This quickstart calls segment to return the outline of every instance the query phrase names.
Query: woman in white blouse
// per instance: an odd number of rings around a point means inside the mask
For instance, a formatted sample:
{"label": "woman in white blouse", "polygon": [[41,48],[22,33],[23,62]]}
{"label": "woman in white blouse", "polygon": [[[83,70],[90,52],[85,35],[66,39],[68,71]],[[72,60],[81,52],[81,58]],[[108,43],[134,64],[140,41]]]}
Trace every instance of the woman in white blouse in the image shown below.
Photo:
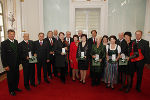
{"label": "woman in white blouse", "polygon": [[116,36],[113,35],[109,37],[110,44],[106,45],[106,53],[107,65],[105,71],[105,81],[107,85],[106,88],[112,87],[110,88],[114,89],[114,84],[117,83],[118,68],[118,62],[120,55],[121,50],[120,46],[116,44],[116,40],[117,40]]}

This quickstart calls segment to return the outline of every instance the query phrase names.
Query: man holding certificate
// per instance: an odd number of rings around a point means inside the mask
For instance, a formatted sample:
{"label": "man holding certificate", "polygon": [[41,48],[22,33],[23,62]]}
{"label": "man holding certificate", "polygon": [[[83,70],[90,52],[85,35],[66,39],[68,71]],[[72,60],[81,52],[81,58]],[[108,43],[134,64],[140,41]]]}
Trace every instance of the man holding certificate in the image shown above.
{"label": "man holding certificate", "polygon": [[27,90],[30,90],[29,82],[30,80],[30,84],[35,87],[36,87],[35,82],[35,63],[30,63],[29,60],[32,59],[34,52],[34,45],[33,41],[29,40],[29,33],[25,33],[23,36],[24,40],[23,41],[19,43],[19,53],[21,60],[22,65],[23,67],[24,81],[24,85]]}

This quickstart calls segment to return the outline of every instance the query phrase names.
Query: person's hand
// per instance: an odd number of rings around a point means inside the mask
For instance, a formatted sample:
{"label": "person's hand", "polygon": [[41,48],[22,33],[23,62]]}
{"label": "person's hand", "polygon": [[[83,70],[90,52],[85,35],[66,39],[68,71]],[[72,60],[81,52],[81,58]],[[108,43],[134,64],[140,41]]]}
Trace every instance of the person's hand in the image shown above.
{"label": "person's hand", "polygon": [[94,56],[93,54],[92,58],[96,58],[95,54]]}
{"label": "person's hand", "polygon": [[61,53],[61,55],[65,55],[65,53]]}
{"label": "person's hand", "polygon": [[126,57],[127,61],[129,61],[129,57]]}
{"label": "person's hand", "polygon": [[48,58],[47,63],[51,61],[49,60]]}
{"label": "person's hand", "polygon": [[50,52],[50,54],[54,54],[54,52]]}
{"label": "person's hand", "polygon": [[26,59],[29,60],[29,59],[28,55]]}
{"label": "person's hand", "polygon": [[65,46],[65,50],[68,50],[67,46],[66,48]]}
{"label": "person's hand", "polygon": [[86,58],[86,56],[83,57]]}
{"label": "person's hand", "polygon": [[70,60],[71,63],[74,63],[72,62],[74,61]]}
{"label": "person's hand", "polygon": [[5,70],[8,71],[10,70],[8,65],[6,68],[5,66]]}
{"label": "person's hand", "polygon": [[34,54],[35,57],[37,57],[37,54]]}
{"label": "person's hand", "polygon": [[99,59],[99,62],[102,62],[102,59]]}

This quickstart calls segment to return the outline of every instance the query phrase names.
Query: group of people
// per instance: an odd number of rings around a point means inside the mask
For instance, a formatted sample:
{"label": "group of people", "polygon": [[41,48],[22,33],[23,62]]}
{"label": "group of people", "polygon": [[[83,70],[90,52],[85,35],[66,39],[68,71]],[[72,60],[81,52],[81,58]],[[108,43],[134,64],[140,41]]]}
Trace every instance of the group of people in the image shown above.
{"label": "group of people", "polygon": [[[37,64],[37,73],[38,85],[42,84],[41,83],[41,69],[43,69],[43,75],[45,83],[50,83],[48,78],[52,79],[53,75],[60,78],[61,82],[66,83],[66,75],[70,74],[72,81],[79,80],[82,84],[86,84],[86,78],[87,70],[90,69],[91,85],[95,86],[99,85],[101,81],[106,84],[106,88],[110,88],[114,89],[114,84],[118,83],[122,84],[120,91],[125,90],[126,93],[128,93],[132,87],[134,73],[137,72],[137,81],[136,88],[138,92],[141,92],[141,85],[144,66],[147,66],[149,63],[149,42],[143,39],[142,38],[143,32],[139,30],[135,32],[136,39],[131,40],[132,35],[131,32],[119,33],[119,39],[116,38],[116,36],[112,35],[109,38],[106,34],[102,37],[98,36],[96,30],[92,30],[91,33],[92,37],[88,39],[86,34],[79,30],[77,35],[73,35],[73,38],[71,38],[71,32],[67,31],[66,36],[62,31],[58,34],[57,30],[47,32],[47,36],[48,37],[44,38],[44,33],[39,33],[38,35],[39,39],[36,41],[29,40],[29,33],[24,33],[23,37],[23,41],[19,43],[15,38],[15,31],[11,29],[8,32],[8,39],[7,39],[1,43],[1,57],[3,66],[7,73],[8,86],[10,94],[14,97],[16,95],[15,91],[23,91],[18,88],[19,78],[19,66],[21,63],[23,67],[24,81],[24,85],[27,90],[30,90],[30,85],[36,87],[35,80],[35,63]],[[33,62],[31,60],[33,57],[35,62]]]}

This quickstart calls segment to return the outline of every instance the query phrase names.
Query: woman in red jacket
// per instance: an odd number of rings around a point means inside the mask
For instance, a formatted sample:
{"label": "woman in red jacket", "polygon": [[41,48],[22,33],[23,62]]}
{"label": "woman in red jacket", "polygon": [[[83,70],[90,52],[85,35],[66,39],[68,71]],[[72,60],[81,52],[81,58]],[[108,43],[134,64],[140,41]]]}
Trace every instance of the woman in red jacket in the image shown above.
{"label": "woman in red jacket", "polygon": [[78,35],[75,35],[73,36],[74,42],[73,41],[70,45],[70,50],[69,59],[71,63],[72,73],[72,80],[75,81],[75,77],[76,75],[77,79],[79,79],[78,72],[78,63],[76,59],[76,55],[79,41],[79,39]]}

